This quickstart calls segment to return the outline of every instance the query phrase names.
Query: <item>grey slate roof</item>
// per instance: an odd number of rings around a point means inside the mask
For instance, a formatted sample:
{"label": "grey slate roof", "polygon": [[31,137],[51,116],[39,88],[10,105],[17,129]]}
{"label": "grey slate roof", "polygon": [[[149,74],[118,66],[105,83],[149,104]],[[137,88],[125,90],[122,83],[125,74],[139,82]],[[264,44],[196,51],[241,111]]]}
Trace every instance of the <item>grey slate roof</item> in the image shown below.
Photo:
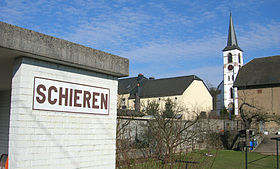
{"label": "grey slate roof", "polygon": [[[131,77],[133,78],[129,78],[119,79],[118,82],[118,94],[128,94],[132,92],[136,87],[137,85],[137,81],[138,77]],[[142,77],[140,81],[140,83],[144,83],[142,82],[148,79],[147,78],[143,76]]]}
{"label": "grey slate roof", "polygon": [[273,85],[280,84],[280,55],[276,55],[278,56],[274,56],[259,58],[254,59],[248,63],[243,66],[239,71],[236,79],[234,83],[235,88],[236,87],[243,88],[247,88],[255,86],[269,86]]}
{"label": "grey slate roof", "polygon": [[[194,75],[189,75],[191,76],[186,76],[169,78],[165,78],[152,80],[148,79],[143,81],[143,82],[140,86],[140,98],[162,97],[168,96],[181,95],[189,86],[194,80],[198,80],[202,81],[200,78]],[[131,98],[134,98],[135,96],[133,94],[129,97]]]}
{"label": "grey slate roof", "polygon": [[238,44],[235,31],[233,22],[232,18],[232,14],[230,12],[230,21],[229,25],[228,38],[227,45],[223,50],[223,51],[234,50],[232,49],[237,49],[241,51],[243,50],[238,46]]}
{"label": "grey slate roof", "polygon": [[132,77],[134,78],[130,78],[120,79],[118,81],[118,94],[128,94],[136,87],[137,83],[137,77]]}

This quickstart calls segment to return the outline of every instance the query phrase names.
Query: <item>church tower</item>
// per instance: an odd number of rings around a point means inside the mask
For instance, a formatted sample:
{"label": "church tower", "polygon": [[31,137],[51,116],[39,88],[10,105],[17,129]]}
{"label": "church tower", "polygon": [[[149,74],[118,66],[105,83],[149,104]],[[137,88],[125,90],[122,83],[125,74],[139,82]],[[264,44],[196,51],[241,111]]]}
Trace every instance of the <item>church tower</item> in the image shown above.
{"label": "church tower", "polygon": [[233,88],[233,84],[236,77],[240,68],[243,64],[243,55],[242,50],[238,45],[236,35],[232,18],[232,14],[230,12],[230,18],[228,36],[227,45],[223,50],[224,68],[223,66],[224,78],[223,82],[224,86],[224,95],[223,100],[224,106],[230,111],[228,112],[233,112],[234,110],[235,115],[238,115],[238,103],[237,88]]}

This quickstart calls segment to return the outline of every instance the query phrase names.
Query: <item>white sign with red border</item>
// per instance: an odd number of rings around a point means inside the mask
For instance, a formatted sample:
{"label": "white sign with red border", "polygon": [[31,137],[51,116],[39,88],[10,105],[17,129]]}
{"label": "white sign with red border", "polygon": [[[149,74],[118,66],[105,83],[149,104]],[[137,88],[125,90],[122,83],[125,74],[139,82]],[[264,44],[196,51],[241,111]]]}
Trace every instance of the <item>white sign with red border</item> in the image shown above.
{"label": "white sign with red border", "polygon": [[33,110],[38,110],[57,111],[64,112],[83,113],[96,114],[107,115],[109,114],[110,98],[110,89],[106,88],[88,85],[62,81],[58,80],[50,79],[39,77],[35,77],[34,80],[33,106]]}

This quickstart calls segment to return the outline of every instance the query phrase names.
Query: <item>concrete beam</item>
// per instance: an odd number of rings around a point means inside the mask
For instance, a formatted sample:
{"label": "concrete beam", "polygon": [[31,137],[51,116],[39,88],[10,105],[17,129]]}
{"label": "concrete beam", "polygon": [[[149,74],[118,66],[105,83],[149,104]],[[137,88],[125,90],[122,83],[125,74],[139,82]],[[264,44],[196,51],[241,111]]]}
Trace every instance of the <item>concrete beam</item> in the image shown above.
{"label": "concrete beam", "polygon": [[81,45],[57,38],[33,31],[2,22],[0,22],[0,48],[8,49],[14,53],[18,56],[24,56],[57,63],[70,66],[84,69],[106,74],[118,77],[124,77],[129,75],[129,60],[127,59],[98,50],[87,47]]}

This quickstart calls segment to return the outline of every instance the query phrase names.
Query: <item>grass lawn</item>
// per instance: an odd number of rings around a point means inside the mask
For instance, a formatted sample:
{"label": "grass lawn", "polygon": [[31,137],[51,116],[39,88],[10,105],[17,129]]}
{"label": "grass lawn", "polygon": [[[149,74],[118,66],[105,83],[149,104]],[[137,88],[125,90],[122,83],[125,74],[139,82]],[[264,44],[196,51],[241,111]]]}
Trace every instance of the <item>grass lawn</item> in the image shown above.
{"label": "grass lawn", "polygon": [[[233,151],[222,150],[218,151],[217,156],[212,168],[215,169],[241,169],[245,168],[245,152]],[[276,162],[276,156],[264,155],[257,153],[252,152],[248,153],[248,168],[251,169],[275,169],[277,165]]]}
{"label": "grass lawn", "polygon": [[[186,161],[198,161],[200,164],[188,164],[188,169],[245,169],[245,152],[234,151],[224,150],[220,150],[218,151],[214,150],[211,151],[212,157],[205,156],[206,151],[199,151],[186,154],[177,157],[176,159]],[[264,155],[258,153],[250,152],[248,155],[248,169],[275,169],[277,165],[276,162],[276,156]],[[172,165],[172,167],[168,164],[162,164],[161,161],[155,160],[150,160],[143,163],[134,164],[130,167],[137,169],[147,168],[151,169],[166,168],[185,169],[185,163],[176,163]]]}

